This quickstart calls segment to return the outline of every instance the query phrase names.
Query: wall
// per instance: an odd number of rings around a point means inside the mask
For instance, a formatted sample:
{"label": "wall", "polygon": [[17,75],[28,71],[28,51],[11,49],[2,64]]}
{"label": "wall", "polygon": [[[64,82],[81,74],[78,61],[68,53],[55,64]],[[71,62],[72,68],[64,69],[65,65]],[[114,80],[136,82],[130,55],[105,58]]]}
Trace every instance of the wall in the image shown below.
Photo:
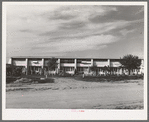
{"label": "wall", "polygon": [[121,66],[121,63],[117,61],[111,61],[110,63],[110,67],[117,67]]}
{"label": "wall", "polygon": [[87,64],[77,63],[77,67],[90,67],[91,65],[92,64]]}
{"label": "wall", "polygon": [[[28,62],[29,66],[42,66],[42,59],[40,60],[39,58],[38,60],[36,59],[37,60],[31,59],[30,58]],[[37,61],[37,62],[36,63],[36,61]]]}
{"label": "wall", "polygon": [[94,66],[101,67],[108,66],[108,64],[109,66],[108,61],[95,61],[93,62]]}
{"label": "wall", "polygon": [[24,59],[19,60],[21,59],[13,59],[12,62],[13,65],[18,66],[26,66],[26,60]]}
{"label": "wall", "polygon": [[[115,66],[115,68],[121,66],[120,61],[119,63],[118,59],[110,59],[108,63],[108,59],[101,60],[99,59],[94,59],[93,62],[94,66],[101,67],[102,67],[106,66],[111,65],[109,66],[114,68]],[[81,63],[77,63],[76,66],[75,65],[75,60],[74,58],[74,63],[60,63],[60,67],[74,67],[74,68],[77,67],[75,68],[80,67],[87,67],[85,68],[91,67],[91,63],[87,64]],[[13,65],[18,66],[26,66],[27,64],[27,60],[24,58],[12,58],[12,61]],[[43,64],[42,59],[30,59],[32,58],[28,59],[28,66],[43,66]],[[144,60],[142,60],[142,63],[140,69],[141,67],[139,74],[142,73],[144,73]],[[48,60],[46,58],[44,61],[44,66],[48,66],[47,65]],[[85,61],[85,59],[82,59],[81,61],[82,63],[82,60]],[[88,60],[90,59],[86,60],[89,62],[92,62]],[[34,63],[34,61],[37,61],[37,63]],[[76,61],[77,62],[78,58]]]}
{"label": "wall", "polygon": [[60,66],[63,67],[74,67],[75,65],[75,63],[60,63]]}

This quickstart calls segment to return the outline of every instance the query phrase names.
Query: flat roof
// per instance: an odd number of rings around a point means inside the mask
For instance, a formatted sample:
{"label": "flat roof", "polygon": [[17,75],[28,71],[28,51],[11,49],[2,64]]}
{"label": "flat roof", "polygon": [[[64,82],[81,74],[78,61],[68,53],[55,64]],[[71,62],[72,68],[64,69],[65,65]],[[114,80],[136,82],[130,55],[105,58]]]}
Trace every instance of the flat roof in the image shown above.
{"label": "flat roof", "polygon": [[94,58],[80,57],[65,57],[51,56],[14,56],[10,58],[53,58],[51,57],[55,58],[66,59],[102,59],[100,60],[104,59],[102,60],[106,59],[110,59],[117,60],[121,58],[98,58],[100,57]]}
{"label": "flat roof", "polygon": [[[95,58],[81,57],[65,57],[51,56],[14,56],[10,58],[53,58],[51,57],[55,58],[68,59],[112,59],[110,58],[101,58],[97,57],[99,58]],[[117,58],[112,58],[115,59]],[[118,57],[117,59],[119,59]]]}

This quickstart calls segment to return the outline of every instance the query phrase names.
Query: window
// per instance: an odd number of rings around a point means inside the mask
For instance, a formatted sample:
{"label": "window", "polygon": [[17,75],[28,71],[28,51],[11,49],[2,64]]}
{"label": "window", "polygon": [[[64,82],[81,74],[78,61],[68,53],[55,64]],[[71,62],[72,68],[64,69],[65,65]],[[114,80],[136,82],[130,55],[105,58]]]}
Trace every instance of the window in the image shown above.
{"label": "window", "polygon": [[83,67],[77,67],[77,71],[83,71]]}
{"label": "window", "polygon": [[74,67],[63,67],[60,69],[63,69],[65,71],[74,71]]}
{"label": "window", "polygon": [[74,63],[74,59],[61,59],[60,62],[63,63]]}
{"label": "window", "polygon": [[94,59],[94,61],[99,61],[99,62],[103,61],[104,62],[108,60],[109,59]]}
{"label": "window", "polygon": [[77,63],[82,63],[82,61],[91,61],[91,59],[77,59]]}

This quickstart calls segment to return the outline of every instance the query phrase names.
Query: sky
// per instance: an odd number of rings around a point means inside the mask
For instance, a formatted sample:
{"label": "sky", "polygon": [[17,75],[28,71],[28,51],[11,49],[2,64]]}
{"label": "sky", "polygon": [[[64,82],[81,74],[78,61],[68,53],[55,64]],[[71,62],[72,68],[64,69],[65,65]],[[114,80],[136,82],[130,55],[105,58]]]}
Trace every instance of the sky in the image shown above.
{"label": "sky", "polygon": [[73,58],[77,57],[90,58],[119,58],[125,56],[123,55],[131,54],[139,56],[139,58],[143,58],[144,54],[144,6],[136,6],[102,5],[9,5],[6,9],[6,57],[7,59],[14,56],[37,56],[68,57]]}

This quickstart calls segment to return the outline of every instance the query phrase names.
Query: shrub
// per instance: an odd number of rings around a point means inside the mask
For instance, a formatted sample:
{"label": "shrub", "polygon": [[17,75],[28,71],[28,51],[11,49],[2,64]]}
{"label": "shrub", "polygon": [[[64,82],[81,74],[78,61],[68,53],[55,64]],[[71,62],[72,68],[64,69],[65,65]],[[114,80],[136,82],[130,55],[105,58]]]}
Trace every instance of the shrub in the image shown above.
{"label": "shrub", "polygon": [[14,77],[6,77],[6,83],[11,83],[15,81],[16,80],[18,79]]}
{"label": "shrub", "polygon": [[20,76],[22,73],[22,68],[18,67],[14,67],[16,68],[13,68],[12,73],[14,76]]}
{"label": "shrub", "polygon": [[10,67],[6,67],[6,75],[8,76],[12,74],[12,68]]}

